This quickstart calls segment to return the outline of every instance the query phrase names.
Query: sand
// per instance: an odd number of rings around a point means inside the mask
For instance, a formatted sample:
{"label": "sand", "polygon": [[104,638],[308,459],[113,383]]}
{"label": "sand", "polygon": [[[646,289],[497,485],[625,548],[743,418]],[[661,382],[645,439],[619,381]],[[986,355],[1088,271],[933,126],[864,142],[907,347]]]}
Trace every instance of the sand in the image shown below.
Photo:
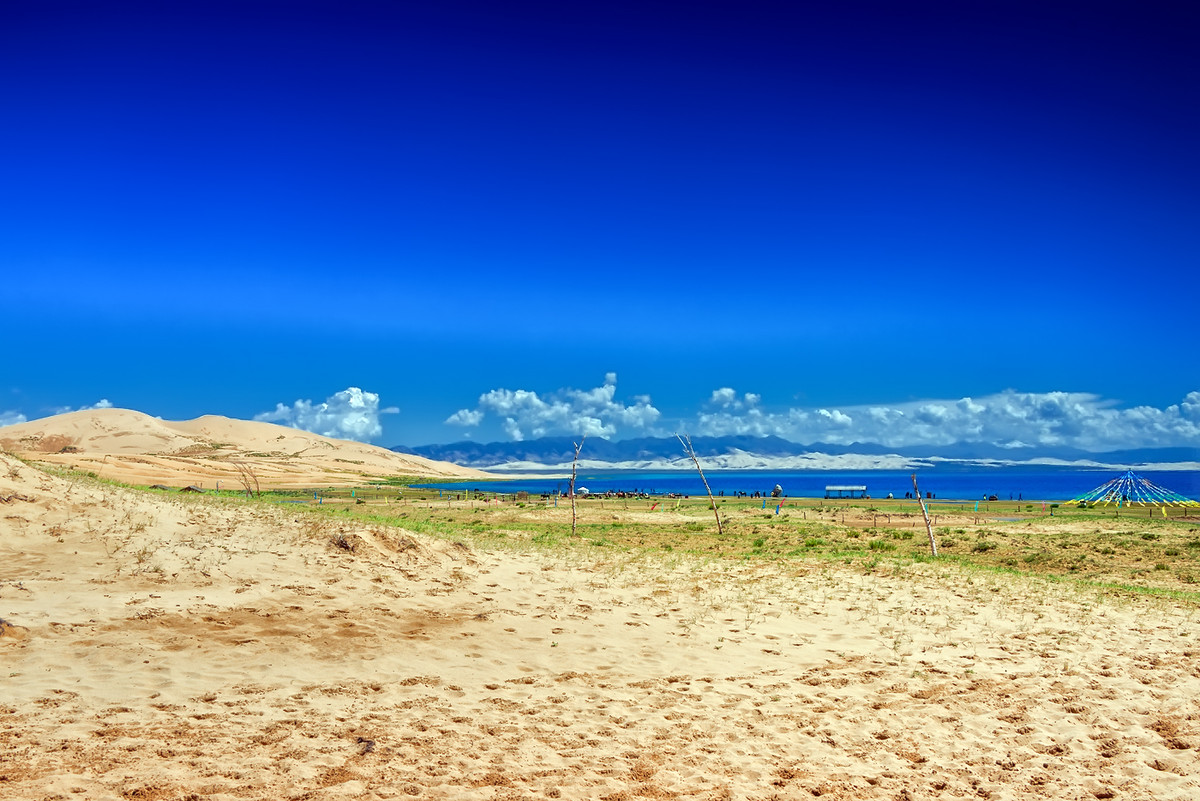
{"label": "sand", "polygon": [[393,476],[418,476],[443,479],[487,477],[487,473],[363,443],[333,439],[288,427],[210,415],[187,421],[165,421],[134,410],[109,408],[69,413],[0,428],[0,450],[54,465],[93,472],[104,478],[131,484],[162,484],[173,487],[195,485],[205,488],[239,489],[242,485],[239,466],[249,468],[261,489],[362,486]]}
{"label": "sand", "polygon": [[703,561],[628,553],[490,551],[280,506],[131,490],[49,474],[0,455],[0,670],[0,799],[572,799],[1051,798],[1192,799],[1200,797],[1200,652],[1194,607],[1161,598],[1107,598],[1067,585],[926,565],[869,573],[828,563]]}

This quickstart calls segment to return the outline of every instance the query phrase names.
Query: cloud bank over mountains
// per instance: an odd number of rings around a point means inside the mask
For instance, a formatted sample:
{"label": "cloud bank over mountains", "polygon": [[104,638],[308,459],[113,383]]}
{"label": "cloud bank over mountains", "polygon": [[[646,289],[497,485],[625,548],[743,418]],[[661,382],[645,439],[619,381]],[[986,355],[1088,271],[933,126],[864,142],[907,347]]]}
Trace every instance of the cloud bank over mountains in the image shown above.
{"label": "cloud bank over mountains", "polygon": [[602,386],[590,390],[560,389],[542,395],[530,390],[495,389],[480,396],[476,407],[457,410],[445,423],[470,430],[494,419],[511,440],[560,435],[585,435],[616,439],[640,436],[667,436],[678,430],[697,436],[775,436],[797,443],[819,442],[843,445],[869,442],[895,448],[980,443],[1012,450],[1015,456],[1024,448],[1060,447],[1097,452],[1134,448],[1200,447],[1200,391],[1190,392],[1180,403],[1161,408],[1146,406],[1121,408],[1118,401],[1090,393],[1070,392],[1025,393],[1009,390],[978,398],[934,399],[892,404],[868,404],[831,408],[766,408],[761,395],[724,386],[713,391],[694,416],[667,421],[648,396],[640,395],[623,402],[616,396],[616,374],[608,373]]}
{"label": "cloud bank over mountains", "polygon": [[707,435],[775,435],[796,442],[826,442],[838,444],[872,442],[895,447],[965,443],[986,443],[1016,450],[1027,447],[1068,447],[1095,452],[1140,447],[1200,446],[1200,392],[1190,392],[1182,402],[1162,409],[1145,406],[1121,409],[1115,401],[1092,394],[1067,392],[1025,393],[1008,390],[987,397],[925,400],[889,405],[863,405],[829,409],[790,408],[777,412],[765,412],[754,403],[724,404],[698,414],[695,431]]}
{"label": "cloud bank over mountains", "polygon": [[332,395],[319,403],[304,399],[297,399],[290,407],[278,402],[274,410],[256,414],[253,420],[275,423],[312,432],[328,437],[366,442],[378,438],[382,433],[381,415],[398,413],[399,409],[392,407],[380,409],[380,395],[355,387],[350,387]]}
{"label": "cloud bank over mountains", "polygon": [[[671,437],[676,431],[698,437],[777,438],[800,445],[817,443],[840,448],[864,443],[887,449],[931,451],[976,445],[1018,460],[1031,454],[1061,451],[1100,453],[1134,449],[1200,449],[1200,391],[1189,392],[1180,402],[1161,408],[1146,405],[1123,408],[1119,401],[1091,393],[1073,392],[1029,393],[1007,390],[986,396],[830,407],[771,406],[761,394],[719,386],[682,416],[666,416],[647,395],[619,396],[616,373],[608,373],[600,386],[587,389],[563,388],[545,392],[523,389],[496,388],[480,395],[474,407],[462,408],[443,420],[456,438],[461,439],[520,442],[555,437],[576,438],[584,435],[613,441]],[[370,442],[384,437],[383,416],[400,412],[397,407],[382,407],[379,394],[351,386],[320,401],[300,399],[254,415],[255,420],[281,424],[336,438]],[[0,427],[27,421],[22,411],[0,411]],[[82,409],[111,407],[106,398]],[[62,406],[55,413],[79,410]]]}

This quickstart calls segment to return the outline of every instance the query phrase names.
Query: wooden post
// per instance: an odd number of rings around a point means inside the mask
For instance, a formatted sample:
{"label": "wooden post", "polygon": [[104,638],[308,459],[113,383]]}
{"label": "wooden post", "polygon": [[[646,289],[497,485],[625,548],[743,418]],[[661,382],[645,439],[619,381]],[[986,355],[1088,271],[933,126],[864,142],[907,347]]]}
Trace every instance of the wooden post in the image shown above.
{"label": "wooden post", "polygon": [[932,555],[938,557],[938,550],[936,541],[932,530],[932,526],[928,512],[918,486],[915,472],[912,476],[914,491],[920,504],[926,527]]}
{"label": "wooden post", "polygon": [[704,485],[710,501],[710,504],[715,516],[719,535],[723,535],[723,529],[718,507],[712,494],[708,483],[703,473],[700,463],[690,440],[690,436],[686,434],[682,436],[676,433],[676,436],[683,446],[686,454],[691,458],[698,471]]}
{"label": "wooden post", "polygon": [[572,523],[571,536],[576,537],[577,515],[575,485],[576,479],[578,458],[583,444],[586,439],[586,435],[584,435],[578,444],[573,442],[574,448],[574,455],[570,485],[570,489],[572,516]]}

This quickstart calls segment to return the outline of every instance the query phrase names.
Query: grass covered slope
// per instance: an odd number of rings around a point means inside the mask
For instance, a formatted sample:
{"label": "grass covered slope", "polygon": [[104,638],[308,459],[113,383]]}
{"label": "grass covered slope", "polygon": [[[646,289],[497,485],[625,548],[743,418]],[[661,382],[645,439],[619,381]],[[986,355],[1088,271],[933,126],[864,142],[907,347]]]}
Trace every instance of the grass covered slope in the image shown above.
{"label": "grass covered slope", "polygon": [[[381,523],[401,525],[437,535],[470,537],[485,547],[511,547],[518,544],[574,550],[599,547],[712,558],[790,562],[815,560],[862,568],[928,561],[930,551],[923,517],[915,501],[887,500],[845,501],[786,499],[777,514],[774,501],[718,499],[725,534],[718,534],[707,499],[668,500],[579,498],[578,538],[571,539],[569,501],[514,500],[510,497],[414,490],[388,495],[361,491],[352,500],[348,491],[326,495],[322,508]],[[929,509],[943,564],[1107,585],[1111,588],[1200,594],[1200,515],[1193,510],[1170,509],[1166,518],[1158,507],[1077,509],[1038,503],[994,502],[974,511],[973,506],[937,502]]]}

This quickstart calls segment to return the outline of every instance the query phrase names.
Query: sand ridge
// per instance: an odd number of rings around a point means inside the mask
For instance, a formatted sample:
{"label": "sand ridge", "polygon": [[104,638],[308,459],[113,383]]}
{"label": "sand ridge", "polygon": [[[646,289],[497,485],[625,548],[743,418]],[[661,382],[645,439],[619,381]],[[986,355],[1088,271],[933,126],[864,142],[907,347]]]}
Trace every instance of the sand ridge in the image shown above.
{"label": "sand ridge", "polygon": [[352,441],[338,440],[279,425],[209,415],[187,421],[165,421],[133,410],[109,408],[69,413],[0,428],[0,449],[51,464],[93,472],[105,478],[135,484],[159,483],[177,487],[195,485],[213,489],[220,480],[224,489],[241,487],[239,466],[251,469],[262,488],[302,488],[332,486],[361,486],[391,476],[425,476],[433,478],[487,477],[484,472]]}
{"label": "sand ridge", "polygon": [[602,798],[1127,798],[1190,799],[1200,794],[1200,652],[1194,632],[1196,609],[1163,599],[1104,600],[1084,590],[924,564],[900,571],[849,570],[835,564],[704,561],[630,553],[494,552],[289,507],[137,491],[49,474],[0,455],[0,615],[21,637],[0,637],[6,691],[0,705],[0,798],[315,798]]}

